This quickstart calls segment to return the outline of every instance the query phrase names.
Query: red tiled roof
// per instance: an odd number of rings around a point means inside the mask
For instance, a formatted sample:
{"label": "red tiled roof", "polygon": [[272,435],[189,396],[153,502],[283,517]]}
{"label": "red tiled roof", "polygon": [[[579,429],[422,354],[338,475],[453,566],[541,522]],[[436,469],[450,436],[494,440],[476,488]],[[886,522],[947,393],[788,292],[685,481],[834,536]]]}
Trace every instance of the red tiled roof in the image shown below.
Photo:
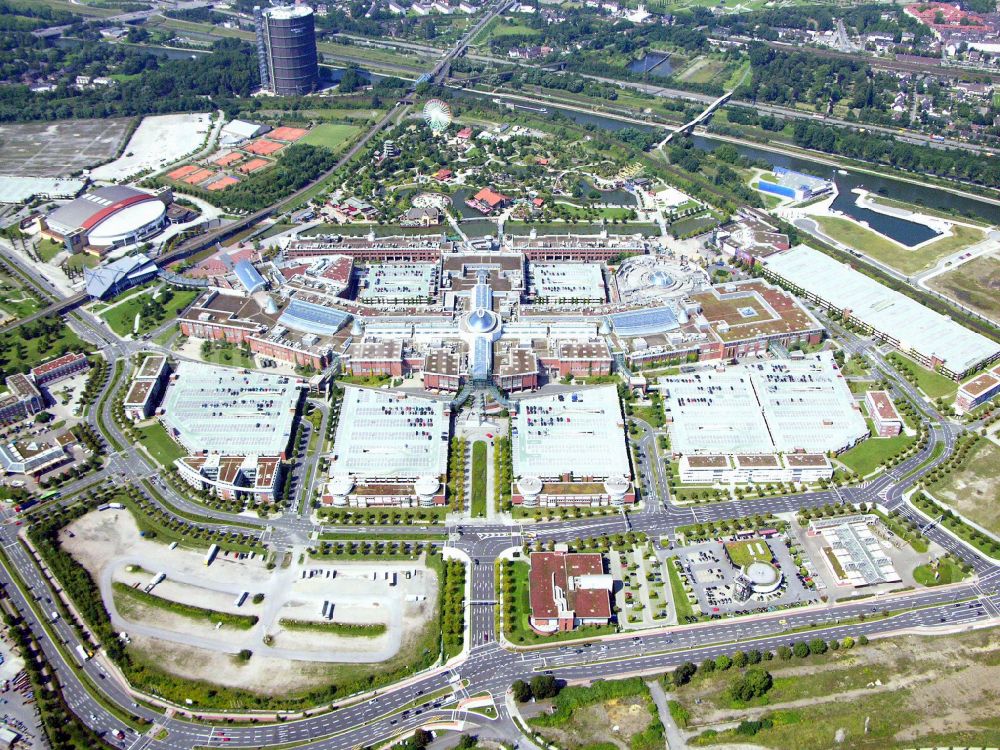
{"label": "red tiled roof", "polygon": [[529,589],[530,604],[533,617],[550,618],[558,617],[559,611],[555,601],[554,586],[560,588],[565,594],[568,609],[580,617],[611,617],[610,597],[605,589],[569,589],[568,578],[589,574],[604,574],[601,554],[592,553],[534,552],[530,557],[531,567]]}

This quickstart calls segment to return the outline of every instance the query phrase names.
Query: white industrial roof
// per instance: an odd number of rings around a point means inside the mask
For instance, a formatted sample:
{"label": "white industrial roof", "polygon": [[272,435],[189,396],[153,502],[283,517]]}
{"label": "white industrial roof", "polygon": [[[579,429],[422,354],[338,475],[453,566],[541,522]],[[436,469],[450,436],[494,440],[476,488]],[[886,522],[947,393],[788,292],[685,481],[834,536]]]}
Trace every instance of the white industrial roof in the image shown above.
{"label": "white industrial roof", "polygon": [[928,358],[935,357],[941,360],[947,369],[960,374],[1000,353],[1000,345],[874,280],[825,254],[804,245],[799,245],[787,252],[771,256],[764,261],[768,269],[788,282],[811,293],[842,310],[850,310],[853,316],[898,341],[902,350],[913,350]]}
{"label": "white industrial roof", "polygon": [[512,432],[513,444],[513,468],[515,477],[533,477],[555,480],[568,473],[578,478],[632,477],[626,448],[623,416],[616,386],[607,386],[521,400]]}
{"label": "white industrial roof", "polygon": [[164,414],[162,421],[168,430],[191,452],[204,451],[232,455],[281,455],[288,447],[294,420],[295,408],[304,384],[296,378],[214,366],[182,360],[178,365],[175,379],[169,386],[163,402]]}
{"label": "white industrial roof", "polygon": [[413,480],[423,476],[439,477],[446,474],[449,443],[449,422],[444,413],[444,402],[391,391],[347,387],[343,396],[330,470],[331,476],[350,475],[356,479]]}
{"label": "white industrial roof", "polygon": [[842,375],[836,368],[829,351],[801,360],[774,360],[730,367],[722,371],[704,371],[662,378],[660,382],[664,395],[664,404],[671,419],[671,447],[679,454],[788,453],[799,451],[819,453],[846,448],[870,432]]}
{"label": "white industrial roof", "polygon": [[75,196],[83,190],[86,185],[86,181],[81,179],[0,175],[0,203],[7,203],[16,204],[25,202],[36,196],[49,199],[64,198]]}

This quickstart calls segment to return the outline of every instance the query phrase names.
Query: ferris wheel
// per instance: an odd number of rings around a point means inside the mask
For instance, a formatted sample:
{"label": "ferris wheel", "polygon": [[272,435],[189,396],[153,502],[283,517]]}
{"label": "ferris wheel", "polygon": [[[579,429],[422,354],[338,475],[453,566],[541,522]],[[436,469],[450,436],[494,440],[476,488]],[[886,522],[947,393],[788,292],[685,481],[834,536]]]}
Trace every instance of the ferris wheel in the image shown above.
{"label": "ferris wheel", "polygon": [[453,115],[450,106],[445,102],[439,99],[431,99],[425,105],[423,109],[423,116],[424,120],[428,126],[435,134],[444,131],[452,121]]}

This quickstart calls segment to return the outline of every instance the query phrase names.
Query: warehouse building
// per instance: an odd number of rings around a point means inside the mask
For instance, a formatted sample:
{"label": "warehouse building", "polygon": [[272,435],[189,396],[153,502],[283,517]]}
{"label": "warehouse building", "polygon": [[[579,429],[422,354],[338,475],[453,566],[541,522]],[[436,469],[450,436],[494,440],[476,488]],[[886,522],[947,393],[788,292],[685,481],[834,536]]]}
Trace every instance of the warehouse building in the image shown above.
{"label": "warehouse building", "polygon": [[957,380],[1000,357],[1000,345],[861,273],[823,253],[802,244],[786,252],[766,259],[763,268],[765,275],[784,283],[795,292],[833,311],[916,359],[922,365]]}

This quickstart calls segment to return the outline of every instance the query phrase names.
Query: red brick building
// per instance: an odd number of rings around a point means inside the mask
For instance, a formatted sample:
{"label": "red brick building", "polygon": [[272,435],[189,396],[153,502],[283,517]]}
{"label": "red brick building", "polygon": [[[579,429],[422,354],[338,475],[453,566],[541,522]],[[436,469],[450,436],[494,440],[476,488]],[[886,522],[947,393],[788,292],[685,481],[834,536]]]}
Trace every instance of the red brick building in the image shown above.
{"label": "red brick building", "polygon": [[867,391],[865,398],[865,404],[879,437],[891,437],[901,434],[903,427],[903,421],[889,395],[885,390]]}
{"label": "red brick building", "polygon": [[535,631],[544,635],[573,630],[578,627],[608,625],[612,616],[611,604],[612,576],[605,574],[602,555],[598,553],[583,554],[555,551],[551,552],[535,552],[530,555],[529,595],[531,611],[530,624]]}

